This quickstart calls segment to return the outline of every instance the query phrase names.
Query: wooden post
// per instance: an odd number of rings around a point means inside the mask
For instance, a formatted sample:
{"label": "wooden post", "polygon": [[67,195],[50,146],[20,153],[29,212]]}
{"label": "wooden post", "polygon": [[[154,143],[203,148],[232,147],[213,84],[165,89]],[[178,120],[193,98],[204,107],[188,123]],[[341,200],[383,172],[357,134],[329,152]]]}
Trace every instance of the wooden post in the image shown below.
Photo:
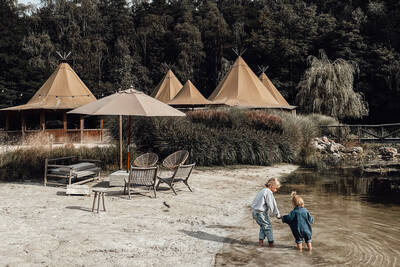
{"label": "wooden post", "polygon": [[119,118],[119,140],[120,138],[119,142],[120,158],[120,168],[122,171],[122,115],[120,115]]}
{"label": "wooden post", "polygon": [[22,139],[23,143],[25,140],[25,135],[26,123],[25,121],[24,114],[25,113],[21,112],[21,125]]}
{"label": "wooden post", "polygon": [[5,125],[6,134],[8,134],[9,124],[9,112],[6,112],[6,116]]}
{"label": "wooden post", "polygon": [[80,143],[83,143],[83,135],[84,123],[84,119],[83,115],[80,115]]}
{"label": "wooden post", "polygon": [[127,170],[129,170],[130,164],[130,146],[131,130],[131,116],[129,116],[128,123],[128,144],[127,151],[128,149],[127,156]]}
{"label": "wooden post", "polygon": [[65,133],[67,130],[67,115],[65,111],[63,114],[63,126]]}
{"label": "wooden post", "polygon": [[101,128],[100,137],[100,142],[103,142],[103,117],[101,117],[100,120],[100,130]]}
{"label": "wooden post", "polygon": [[40,114],[40,122],[41,130],[44,131],[45,129],[45,115],[44,111],[41,111]]}
{"label": "wooden post", "polygon": [[47,184],[47,178],[48,164],[48,158],[46,158],[45,160],[45,164],[44,179],[44,186],[48,185]]}

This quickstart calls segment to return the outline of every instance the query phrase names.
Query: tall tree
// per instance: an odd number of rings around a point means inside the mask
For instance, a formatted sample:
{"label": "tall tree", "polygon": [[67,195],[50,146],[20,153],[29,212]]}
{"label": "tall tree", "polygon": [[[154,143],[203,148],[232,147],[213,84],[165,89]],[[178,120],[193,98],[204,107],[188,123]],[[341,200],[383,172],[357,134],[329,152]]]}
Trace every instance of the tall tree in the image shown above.
{"label": "tall tree", "polygon": [[319,113],[339,118],[339,119],[348,118],[360,118],[369,114],[367,104],[359,93],[354,92],[353,88],[354,76],[357,70],[355,63],[341,59],[337,59],[333,62],[330,61],[323,50],[320,50],[320,58],[309,56],[309,66],[298,86],[299,91],[296,97],[296,101],[303,111],[309,113]]}

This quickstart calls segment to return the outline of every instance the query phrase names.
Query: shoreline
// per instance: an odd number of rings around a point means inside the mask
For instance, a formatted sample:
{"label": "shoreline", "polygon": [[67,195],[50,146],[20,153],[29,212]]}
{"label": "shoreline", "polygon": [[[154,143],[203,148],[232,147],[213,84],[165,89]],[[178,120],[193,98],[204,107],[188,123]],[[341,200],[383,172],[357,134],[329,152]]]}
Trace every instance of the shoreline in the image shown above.
{"label": "shoreline", "polygon": [[298,166],[287,164],[281,164],[268,167],[235,166],[231,168],[196,168],[188,182],[194,190],[192,194],[182,183],[177,185],[177,196],[165,187],[157,191],[157,199],[153,198],[152,192],[140,190],[141,194],[134,194],[130,201],[127,195],[122,195],[123,188],[116,187],[110,188],[105,200],[107,212],[91,213],[92,196],[66,196],[64,187],[44,187],[38,183],[0,183],[2,194],[0,198],[0,231],[3,241],[0,245],[0,264],[14,266],[26,265],[33,266],[79,265],[92,266],[151,266],[155,265],[172,266],[210,266],[215,264],[215,257],[229,238],[232,229],[240,225],[241,221],[248,216],[248,209],[257,191],[261,188],[267,177],[273,176],[280,177],[296,170]]}

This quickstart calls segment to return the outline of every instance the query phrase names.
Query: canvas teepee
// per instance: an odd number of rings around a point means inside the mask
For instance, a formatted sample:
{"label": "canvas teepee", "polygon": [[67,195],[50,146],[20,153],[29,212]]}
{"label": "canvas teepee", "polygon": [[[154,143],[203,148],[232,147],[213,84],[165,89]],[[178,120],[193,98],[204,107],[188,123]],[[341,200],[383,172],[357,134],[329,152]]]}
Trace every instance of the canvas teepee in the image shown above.
{"label": "canvas teepee", "polygon": [[3,110],[22,110],[45,109],[58,110],[73,109],[81,106],[96,100],[95,96],[90,91],[79,77],[70,66],[68,63],[61,63],[48,79],[29,101],[26,104],[2,109]]}
{"label": "canvas teepee", "polygon": [[285,106],[290,107],[290,106],[283,96],[282,96],[278,90],[272,83],[265,73],[264,72],[260,74],[259,78],[267,89],[282,106]]}
{"label": "canvas teepee", "polygon": [[204,97],[192,83],[189,79],[176,96],[170,101],[167,103],[173,106],[197,106],[213,104],[214,103]]}
{"label": "canvas teepee", "polygon": [[230,70],[208,99],[217,103],[233,106],[259,108],[286,108],[277,101],[273,96],[265,87],[259,79],[245,62],[241,56],[239,56]]}
{"label": "canvas teepee", "polygon": [[167,103],[174,98],[182,87],[182,85],[175,75],[172,71],[170,68],[166,74],[163,79],[158,85],[154,91],[151,96],[162,102]]}

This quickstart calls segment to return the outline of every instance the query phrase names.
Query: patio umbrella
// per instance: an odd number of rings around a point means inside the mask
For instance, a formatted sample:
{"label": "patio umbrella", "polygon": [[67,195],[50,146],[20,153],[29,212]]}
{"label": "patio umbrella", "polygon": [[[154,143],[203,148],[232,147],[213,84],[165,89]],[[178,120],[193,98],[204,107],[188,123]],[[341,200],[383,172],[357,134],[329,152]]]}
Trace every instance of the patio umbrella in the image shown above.
{"label": "patio umbrella", "polygon": [[118,92],[106,97],[98,99],[98,100],[75,109],[68,112],[70,114],[101,115],[119,115],[120,117],[119,129],[120,133],[120,169],[122,169],[122,115],[129,116],[129,125],[128,148],[128,165],[129,163],[129,152],[131,116],[152,117],[179,116],[184,116],[186,114],[166,104],[140,91],[131,88],[123,91]]}

